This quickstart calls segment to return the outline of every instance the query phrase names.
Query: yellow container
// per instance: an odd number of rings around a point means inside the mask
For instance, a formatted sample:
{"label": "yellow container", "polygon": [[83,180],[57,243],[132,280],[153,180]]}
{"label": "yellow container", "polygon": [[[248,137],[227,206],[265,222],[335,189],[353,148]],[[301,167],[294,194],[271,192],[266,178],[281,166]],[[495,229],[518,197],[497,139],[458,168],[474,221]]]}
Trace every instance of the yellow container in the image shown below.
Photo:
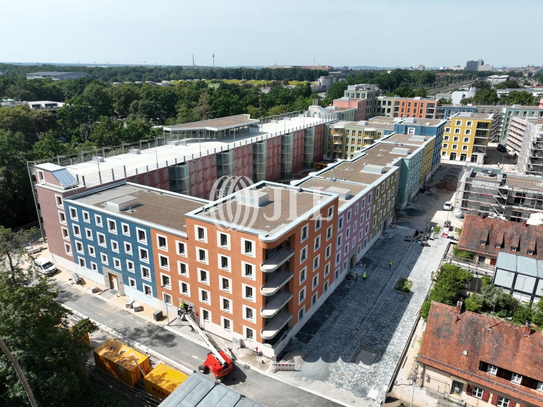
{"label": "yellow container", "polygon": [[164,399],[170,395],[176,388],[188,378],[188,376],[180,372],[161,363],[160,363],[148,374],[144,378],[144,384],[146,392],[162,399]]}
{"label": "yellow container", "polygon": [[95,363],[98,368],[107,372],[122,381],[134,387],[138,380],[150,372],[150,365],[148,357],[121,343],[112,339],[110,339],[94,350],[94,355]]}

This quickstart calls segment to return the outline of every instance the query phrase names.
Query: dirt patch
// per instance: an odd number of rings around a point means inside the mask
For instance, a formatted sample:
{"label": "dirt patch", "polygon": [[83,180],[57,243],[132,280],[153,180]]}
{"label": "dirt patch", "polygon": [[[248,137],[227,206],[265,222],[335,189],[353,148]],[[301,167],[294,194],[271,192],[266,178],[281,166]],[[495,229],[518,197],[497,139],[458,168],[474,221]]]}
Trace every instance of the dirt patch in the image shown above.
{"label": "dirt patch", "polygon": [[450,192],[458,190],[457,189],[457,183],[449,180],[445,180],[435,185],[435,188],[440,189],[444,189]]}

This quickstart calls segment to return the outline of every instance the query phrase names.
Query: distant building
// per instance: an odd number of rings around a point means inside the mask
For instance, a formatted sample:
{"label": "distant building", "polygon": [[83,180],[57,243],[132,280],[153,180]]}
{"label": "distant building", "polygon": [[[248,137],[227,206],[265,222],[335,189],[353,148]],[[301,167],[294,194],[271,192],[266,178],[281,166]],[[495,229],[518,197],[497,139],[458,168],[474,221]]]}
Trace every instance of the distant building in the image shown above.
{"label": "distant building", "polygon": [[376,113],[383,116],[402,118],[410,118],[433,119],[435,116],[435,109],[437,105],[437,101],[434,99],[417,97],[411,98],[407,98],[384,96],[379,96],[377,99]]}
{"label": "distant building", "polygon": [[54,81],[72,79],[87,78],[91,76],[87,73],[79,72],[63,72],[47,71],[42,72],[37,72],[25,74],[27,79],[50,79]]}
{"label": "distant building", "polygon": [[456,114],[466,112],[475,112],[477,111],[475,106],[453,105],[437,105],[435,117],[437,119],[447,119]]}
{"label": "distant building", "polygon": [[373,84],[357,84],[355,85],[349,85],[347,89],[344,92],[344,97],[356,99],[366,99],[366,118],[370,118],[378,114],[377,103],[377,98],[380,93],[378,86]]}
{"label": "distant building", "polygon": [[422,64],[418,66],[418,70],[420,71],[424,71],[425,69],[425,65],[422,65]]}
{"label": "distant building", "polygon": [[504,121],[501,130],[499,138],[500,142],[505,141],[506,136],[508,132],[511,121],[514,117],[525,118],[531,117],[539,119],[543,119],[543,107],[537,106],[531,106],[514,105],[505,107],[504,116]]}
{"label": "distant building", "polygon": [[58,109],[64,106],[66,104],[62,102],[48,101],[32,101],[30,102],[24,102],[33,110],[42,110],[53,111]]}
{"label": "distant building", "polygon": [[492,75],[486,78],[486,80],[492,85],[496,85],[504,82],[509,80],[509,75]]}
{"label": "distant building", "polygon": [[543,118],[540,119],[531,117],[523,119],[514,116],[511,122],[507,134],[506,141],[508,150],[518,155],[517,169],[519,173],[528,175],[543,176]]}
{"label": "distant building", "polygon": [[485,65],[483,60],[481,59],[480,59],[476,61],[470,60],[472,61],[467,61],[466,65],[465,70],[472,71],[490,71],[494,70],[492,65]]}
{"label": "distant building", "polygon": [[470,60],[466,62],[465,70],[473,71],[477,71],[478,69],[477,70],[479,63],[478,65],[478,61]]}
{"label": "distant building", "polygon": [[0,99],[0,108],[5,107],[14,107],[19,106],[24,104],[25,102],[13,100],[14,99]]}
{"label": "distant building", "polygon": [[343,97],[342,98],[333,100],[333,106],[337,108],[341,108],[348,109],[354,108],[358,109],[356,117],[354,120],[357,121],[366,120],[366,107],[367,99],[354,99]]}
{"label": "distant building", "polygon": [[533,97],[536,97],[543,98],[543,88],[539,88],[535,87],[537,88],[515,88],[497,89],[496,92],[499,98],[500,97],[509,95],[509,93],[514,91],[519,92],[526,92],[531,93]]}
{"label": "distant building", "polygon": [[543,295],[543,261],[534,258],[533,255],[517,255],[503,251],[498,253],[494,278],[493,285],[500,287],[512,295],[521,302],[529,304],[539,300]]}
{"label": "distant building", "polygon": [[461,104],[461,101],[466,98],[472,98],[474,97],[477,90],[477,88],[473,87],[468,88],[470,89],[461,89],[457,91],[452,92],[451,96],[451,100],[452,104]]}
{"label": "distant building", "polygon": [[493,115],[469,112],[462,112],[452,116],[446,125],[441,152],[442,159],[457,161],[468,161],[483,164],[490,135],[493,119]]}
{"label": "distant building", "polygon": [[543,406],[543,358],[535,355],[543,355],[543,334],[532,330],[530,324],[520,327],[488,315],[484,315],[462,310],[462,303],[453,306],[432,302],[418,359],[419,367],[416,373],[417,384],[433,397],[438,398],[437,405],[454,405],[488,407]]}

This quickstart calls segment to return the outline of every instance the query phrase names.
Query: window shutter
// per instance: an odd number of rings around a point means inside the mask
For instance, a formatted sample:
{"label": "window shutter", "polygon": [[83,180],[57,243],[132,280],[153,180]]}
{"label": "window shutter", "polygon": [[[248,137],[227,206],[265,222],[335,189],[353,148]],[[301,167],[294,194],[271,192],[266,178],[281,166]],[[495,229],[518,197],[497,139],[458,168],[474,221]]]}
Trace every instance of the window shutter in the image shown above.
{"label": "window shutter", "polygon": [[473,387],[472,386],[468,384],[466,390],[467,395],[472,396]]}
{"label": "window shutter", "polygon": [[497,405],[498,399],[498,394],[493,394],[492,401],[491,399],[491,404],[496,405]]}
{"label": "window shutter", "polygon": [[483,391],[482,398],[483,401],[488,402],[490,394],[488,391]]}

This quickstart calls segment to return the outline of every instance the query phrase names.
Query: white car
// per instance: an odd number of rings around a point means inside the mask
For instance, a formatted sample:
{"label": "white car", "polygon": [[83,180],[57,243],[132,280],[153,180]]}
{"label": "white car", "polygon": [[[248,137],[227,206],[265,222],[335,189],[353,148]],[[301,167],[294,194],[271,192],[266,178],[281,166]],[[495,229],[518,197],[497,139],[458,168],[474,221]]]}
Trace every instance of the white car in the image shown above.
{"label": "white car", "polygon": [[37,271],[41,274],[49,275],[49,276],[54,274],[57,270],[57,268],[55,264],[54,264],[49,260],[41,256],[34,260],[34,265]]}
{"label": "white car", "polygon": [[448,211],[452,211],[453,207],[452,202],[450,201],[446,201],[443,205],[443,210]]}

